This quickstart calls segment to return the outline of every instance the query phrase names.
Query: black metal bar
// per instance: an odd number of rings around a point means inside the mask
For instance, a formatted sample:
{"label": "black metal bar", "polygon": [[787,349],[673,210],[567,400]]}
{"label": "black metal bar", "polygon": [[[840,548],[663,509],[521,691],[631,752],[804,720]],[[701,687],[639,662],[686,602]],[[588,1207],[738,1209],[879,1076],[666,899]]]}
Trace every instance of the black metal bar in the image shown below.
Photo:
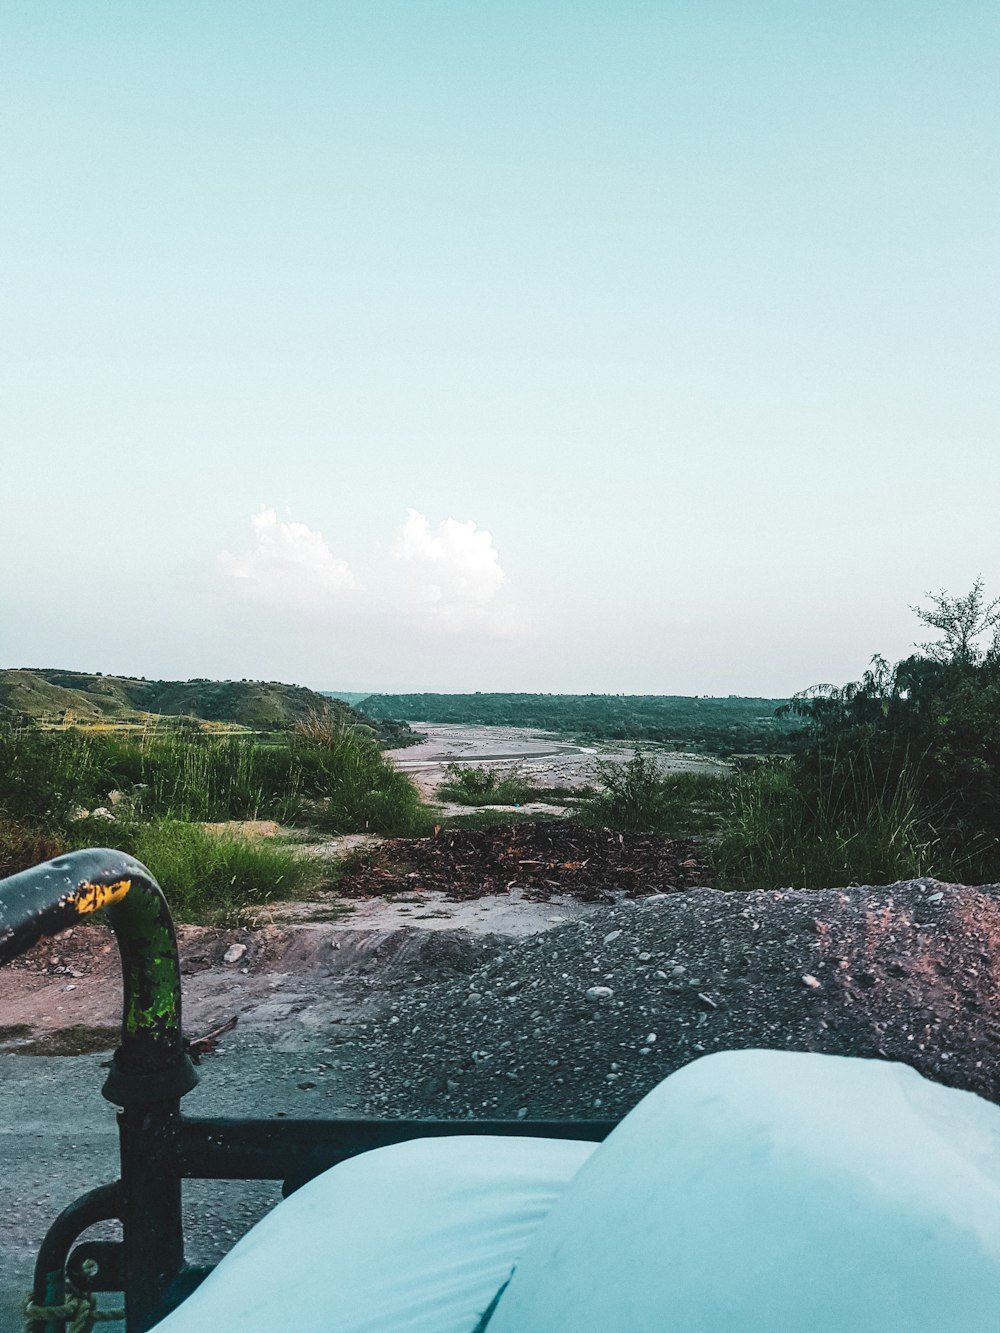
{"label": "black metal bar", "polygon": [[[82,1233],[95,1223],[121,1218],[120,1181],[93,1189],[66,1207],[53,1222],[42,1242],[35,1264],[32,1297],[37,1306],[50,1306],[62,1304],[65,1296],[64,1271],[70,1249]],[[44,1322],[36,1321],[29,1326],[32,1333],[64,1333],[65,1320]]]}
{"label": "black metal bar", "polygon": [[123,1230],[124,1274],[128,1333],[143,1333],[163,1315],[166,1292],[184,1268],[180,1178],[175,1147],[180,1097],[196,1085],[197,1075],[183,1046],[179,962],[173,925],[164,896],[150,872],[135,859],[107,848],[71,853],[0,882],[0,963],[8,961],[40,939],[105,909],[120,951],[124,991],[121,1044],[114,1057],[103,1095],[123,1108],[119,1118],[122,1170],[119,1204]]}
{"label": "black metal bar", "polygon": [[328,1120],[254,1120],[182,1117],[179,1123],[177,1145],[180,1174],[186,1178],[231,1179],[281,1179],[295,1188],[335,1164],[371,1149],[423,1137],[466,1135],[498,1135],[603,1141],[615,1126],[616,1121],[451,1121],[336,1119]]}

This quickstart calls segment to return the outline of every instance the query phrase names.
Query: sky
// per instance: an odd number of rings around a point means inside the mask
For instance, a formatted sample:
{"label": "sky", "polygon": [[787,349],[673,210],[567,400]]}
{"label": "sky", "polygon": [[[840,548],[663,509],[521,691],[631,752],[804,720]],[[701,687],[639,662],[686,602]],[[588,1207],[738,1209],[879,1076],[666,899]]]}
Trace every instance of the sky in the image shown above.
{"label": "sky", "polygon": [[452,690],[781,695],[859,676],[875,652],[896,660],[925,636],[910,609],[933,590],[965,593],[979,573],[1000,594],[1000,290],[1000,10],[992,2],[643,0],[553,2],[153,0],[0,0],[0,663],[161,677],[269,678],[341,690]]}

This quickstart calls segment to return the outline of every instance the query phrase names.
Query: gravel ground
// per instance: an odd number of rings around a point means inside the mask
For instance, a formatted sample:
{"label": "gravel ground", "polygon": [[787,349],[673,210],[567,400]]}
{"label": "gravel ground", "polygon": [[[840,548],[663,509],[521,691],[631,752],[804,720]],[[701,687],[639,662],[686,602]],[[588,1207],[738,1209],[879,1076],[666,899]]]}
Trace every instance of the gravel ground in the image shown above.
{"label": "gravel ground", "polygon": [[665,1075],[706,1052],[758,1046],[904,1060],[936,1080],[997,1099],[999,1026],[992,1017],[1000,988],[1000,887],[970,888],[917,879],[885,888],[731,894],[704,889],[623,902],[526,941],[483,943],[467,974],[439,982],[390,981],[385,1012],[362,1027],[367,1112],[453,1117],[498,1115],[601,1118],[622,1115]]}
{"label": "gravel ground", "polygon": [[[184,931],[186,1011],[192,1033],[239,1011],[240,1022],[203,1064],[204,1083],[184,1104],[187,1111],[238,1114],[612,1118],[623,1114],[666,1074],[708,1051],[757,1046],[904,1060],[938,1081],[1000,1100],[998,999],[1000,995],[1000,885],[973,888],[916,880],[885,887],[736,894],[696,888],[593,907],[577,921],[525,938],[468,934],[462,930],[338,931],[334,925],[232,932]],[[113,1112],[99,1098],[101,1054],[68,1057],[0,1056],[0,1171],[6,1183],[4,1224],[0,1226],[0,1330],[13,1329],[17,1302],[42,1230],[67,1197],[114,1172]],[[108,1023],[119,994],[106,938],[95,928],[81,929],[59,940],[59,951],[23,960],[5,975],[6,1007],[27,1027],[46,1009],[53,1036],[75,1022]],[[277,1197],[274,1185],[189,1186],[194,1255],[214,1258]],[[247,950],[236,964],[222,961],[237,936]]]}

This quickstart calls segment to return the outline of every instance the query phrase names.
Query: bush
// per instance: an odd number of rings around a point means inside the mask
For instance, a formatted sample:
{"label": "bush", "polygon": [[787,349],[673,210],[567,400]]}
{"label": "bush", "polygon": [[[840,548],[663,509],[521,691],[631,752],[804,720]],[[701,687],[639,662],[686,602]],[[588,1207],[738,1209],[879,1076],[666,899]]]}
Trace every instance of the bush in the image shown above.
{"label": "bush", "polygon": [[637,749],[628,763],[598,762],[594,768],[601,789],[581,806],[579,817],[586,822],[624,832],[650,833],[679,838],[687,838],[713,829],[717,819],[724,779],[710,774],[679,773],[667,775],[654,757]]}
{"label": "bush", "polygon": [[445,768],[445,777],[438,789],[438,796],[458,804],[473,806],[504,805],[521,805],[536,798],[538,793],[535,784],[517,769],[504,772],[484,767],[465,766],[453,763]]}

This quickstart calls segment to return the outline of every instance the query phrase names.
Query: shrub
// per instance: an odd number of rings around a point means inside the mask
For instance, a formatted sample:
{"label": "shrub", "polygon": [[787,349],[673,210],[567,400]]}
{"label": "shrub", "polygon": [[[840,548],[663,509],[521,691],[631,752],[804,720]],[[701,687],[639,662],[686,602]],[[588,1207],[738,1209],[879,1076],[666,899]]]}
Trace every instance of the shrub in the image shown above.
{"label": "shrub", "polygon": [[503,772],[485,767],[465,766],[452,762],[445,770],[445,777],[438,789],[438,796],[459,804],[473,806],[504,805],[521,805],[537,797],[537,786],[519,770],[514,769]]}
{"label": "shrub", "polygon": [[57,830],[69,827],[75,807],[90,809],[107,802],[109,792],[117,788],[129,794],[136,811],[144,817],[207,822],[265,817],[292,823],[315,811],[324,827],[341,832],[366,831],[396,834],[423,827],[431,818],[412,783],[389,763],[374,740],[352,729],[314,725],[290,735],[267,737],[150,731],[136,734],[74,731],[45,733],[31,728],[0,727],[0,810],[23,822]]}
{"label": "shrub", "polygon": [[600,785],[597,794],[583,802],[579,817],[587,822],[624,832],[643,832],[675,837],[690,837],[710,830],[715,824],[720,803],[722,778],[709,774],[679,773],[667,774],[653,756],[636,749],[628,763],[597,762],[595,772]]}

